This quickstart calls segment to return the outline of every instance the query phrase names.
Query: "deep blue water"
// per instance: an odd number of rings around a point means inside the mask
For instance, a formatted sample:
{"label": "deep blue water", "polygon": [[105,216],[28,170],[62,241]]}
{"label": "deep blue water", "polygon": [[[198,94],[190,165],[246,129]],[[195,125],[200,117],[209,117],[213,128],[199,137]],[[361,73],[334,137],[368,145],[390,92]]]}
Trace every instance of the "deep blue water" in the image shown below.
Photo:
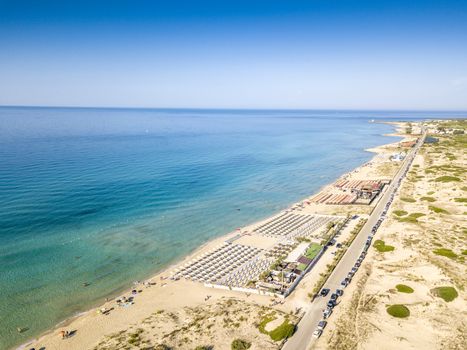
{"label": "deep blue water", "polygon": [[[106,296],[128,286],[131,281],[148,276],[212,238],[269,215],[310,194],[372,156],[363,149],[392,141],[381,134],[393,131],[389,125],[368,122],[369,119],[410,119],[449,116],[445,113],[302,111],[239,111],[19,108],[0,108],[0,350],[24,341],[71,315],[101,301]],[[27,332],[18,335],[16,327],[29,327]],[[83,282],[89,282],[90,286],[83,289]]]}

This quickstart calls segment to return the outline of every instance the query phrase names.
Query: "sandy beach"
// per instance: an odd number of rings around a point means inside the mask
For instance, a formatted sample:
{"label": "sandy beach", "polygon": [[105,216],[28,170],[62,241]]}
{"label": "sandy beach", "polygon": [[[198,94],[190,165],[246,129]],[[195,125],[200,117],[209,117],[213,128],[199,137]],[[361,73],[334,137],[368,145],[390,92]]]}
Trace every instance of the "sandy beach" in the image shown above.
{"label": "sandy beach", "polygon": [[[327,331],[317,344],[316,349],[463,349],[467,340],[465,276],[466,213],[465,209],[466,173],[465,134],[438,133],[439,128],[466,130],[466,120],[449,122],[426,122],[430,135],[439,141],[434,143],[425,144],[415,159],[408,177],[403,182],[401,189],[388,214],[388,219],[384,221],[375,238],[384,242],[382,249],[371,249],[365,262],[356,275],[356,282],[349,287],[342,299],[340,307],[330,320]],[[394,305],[405,312],[394,318],[389,308]]]}
{"label": "sandy beach", "polygon": [[[232,239],[241,244],[267,250],[278,242],[277,238],[258,237],[250,234],[271,218],[266,219],[210,241],[179,262],[160,272],[148,280],[136,283],[119,297],[113,298],[98,307],[70,319],[22,347],[40,349],[117,349],[165,346],[180,349],[192,349],[198,346],[210,346],[217,349],[228,349],[233,339],[238,338],[246,339],[252,343],[251,349],[280,349],[281,342],[273,341],[268,334],[258,330],[259,326],[266,315],[274,315],[271,319],[278,324],[285,320],[295,323],[310,303],[310,292],[314,284],[335,254],[329,250],[305,276],[291,295],[284,299],[275,297],[225,289],[209,288],[202,283],[183,279],[175,280],[171,279],[177,269],[220,246],[226,241]],[[375,153],[374,158],[341,178],[347,180],[386,179],[390,180],[399,167],[397,162],[390,161],[389,156],[402,150],[399,140],[393,143],[368,150]],[[363,218],[370,213],[376,201],[366,205],[357,204],[337,205],[312,203],[315,194],[293,205],[285,211],[302,215],[329,215],[345,217],[348,213]],[[357,223],[356,219],[343,228],[341,235],[343,242]],[[71,336],[63,340],[61,334],[62,329],[71,332]],[[330,191],[331,184],[322,188],[320,192]],[[410,140],[416,138],[415,134],[406,139]],[[404,124],[396,124],[400,129]],[[392,134],[399,137],[404,136],[400,134]],[[123,297],[123,301],[116,302]]]}

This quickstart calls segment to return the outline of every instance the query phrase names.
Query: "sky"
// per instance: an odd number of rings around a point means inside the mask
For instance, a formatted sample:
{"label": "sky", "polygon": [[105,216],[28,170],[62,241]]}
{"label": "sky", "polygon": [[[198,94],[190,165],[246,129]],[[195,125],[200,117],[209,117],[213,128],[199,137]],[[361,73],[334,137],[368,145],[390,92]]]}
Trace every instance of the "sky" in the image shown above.
{"label": "sky", "polygon": [[280,0],[190,1],[166,0],[98,1],[0,0],[0,105],[192,108],[353,109],[458,110],[467,110],[467,1],[395,0],[354,1],[350,0]]}

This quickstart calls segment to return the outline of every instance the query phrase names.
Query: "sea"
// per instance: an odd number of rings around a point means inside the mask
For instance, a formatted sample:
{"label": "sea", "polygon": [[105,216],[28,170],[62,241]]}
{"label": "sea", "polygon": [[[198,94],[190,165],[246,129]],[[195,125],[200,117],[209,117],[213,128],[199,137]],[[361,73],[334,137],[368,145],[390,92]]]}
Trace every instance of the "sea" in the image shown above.
{"label": "sea", "polygon": [[0,107],[0,349],[12,348],[36,336],[69,317],[82,312],[129,287],[133,281],[146,278],[175,262],[209,240],[270,215],[311,194],[372,157],[365,149],[397,140],[382,134],[393,132],[393,127],[379,121],[414,120],[433,118],[465,117],[466,113],[444,112],[363,111],[130,109]]}

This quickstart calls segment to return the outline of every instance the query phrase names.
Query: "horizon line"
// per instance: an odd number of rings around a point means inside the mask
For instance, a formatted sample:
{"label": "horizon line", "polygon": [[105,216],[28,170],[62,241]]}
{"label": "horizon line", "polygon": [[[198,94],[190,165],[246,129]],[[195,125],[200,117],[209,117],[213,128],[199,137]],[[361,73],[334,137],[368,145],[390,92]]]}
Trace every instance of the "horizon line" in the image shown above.
{"label": "horizon line", "polygon": [[149,110],[201,110],[224,111],[366,111],[389,112],[452,112],[467,113],[467,110],[451,109],[389,109],[381,108],[383,109],[365,108],[277,108],[255,107],[251,108],[233,107],[158,107],[128,106],[84,106],[62,105],[0,105],[0,108],[34,108],[67,109],[106,109]]}

